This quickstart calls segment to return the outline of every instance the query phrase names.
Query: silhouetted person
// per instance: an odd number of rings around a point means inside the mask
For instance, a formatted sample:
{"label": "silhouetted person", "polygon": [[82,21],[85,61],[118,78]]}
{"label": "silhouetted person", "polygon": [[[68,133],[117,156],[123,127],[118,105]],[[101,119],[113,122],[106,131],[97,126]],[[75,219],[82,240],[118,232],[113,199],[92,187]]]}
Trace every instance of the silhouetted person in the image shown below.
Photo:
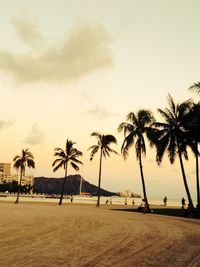
{"label": "silhouetted person", "polygon": [[138,208],[138,212],[145,212],[145,203],[144,199],[142,199],[142,203],[141,204]]}
{"label": "silhouetted person", "polygon": [[182,209],[185,209],[186,203],[184,197],[183,197],[181,201],[182,205]]}
{"label": "silhouetted person", "polygon": [[132,205],[135,205],[135,202],[133,198],[132,203]]}
{"label": "silhouetted person", "polygon": [[125,197],[125,205],[129,204],[127,203],[127,199]]}
{"label": "silhouetted person", "polygon": [[164,206],[168,205],[167,204],[167,197],[165,196],[163,200]]}
{"label": "silhouetted person", "polygon": [[71,199],[71,203],[73,203],[73,197],[72,195],[70,201]]}

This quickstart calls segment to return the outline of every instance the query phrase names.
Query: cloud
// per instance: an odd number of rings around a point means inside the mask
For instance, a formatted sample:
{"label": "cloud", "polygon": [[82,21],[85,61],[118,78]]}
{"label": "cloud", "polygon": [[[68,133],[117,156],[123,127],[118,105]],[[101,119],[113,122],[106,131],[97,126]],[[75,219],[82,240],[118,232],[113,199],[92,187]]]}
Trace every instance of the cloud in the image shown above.
{"label": "cloud", "polygon": [[36,48],[40,46],[44,43],[44,39],[42,35],[37,29],[36,24],[30,20],[25,20],[14,18],[16,19],[12,19],[12,24],[15,28],[17,35],[21,41],[22,41],[26,44],[32,46],[30,47]]}
{"label": "cloud", "polygon": [[87,110],[83,112],[85,114],[90,116],[95,117],[99,119],[102,119],[108,117],[116,115],[114,113],[110,113],[109,111],[103,108],[98,105],[96,105],[93,109]]}
{"label": "cloud", "polygon": [[38,125],[36,124],[34,124],[30,130],[27,137],[23,140],[26,143],[31,145],[35,145],[42,144],[44,141],[44,133],[40,130]]}
{"label": "cloud", "polygon": [[[0,70],[13,76],[17,82],[23,83],[40,82],[45,82],[66,83],[78,79],[99,69],[111,67],[113,63],[113,59],[110,46],[112,40],[110,36],[103,26],[97,23],[91,23],[82,19],[77,19],[73,27],[65,37],[63,41],[48,47],[39,52],[37,49],[33,49],[29,54],[16,54],[5,49],[0,49]],[[16,19],[12,21],[17,30],[18,35],[22,41],[31,45],[38,44],[42,38],[40,34],[36,29],[34,24],[30,22],[21,21]]]}
{"label": "cloud", "polygon": [[0,120],[0,130],[6,129],[10,127],[14,124],[14,120]]}

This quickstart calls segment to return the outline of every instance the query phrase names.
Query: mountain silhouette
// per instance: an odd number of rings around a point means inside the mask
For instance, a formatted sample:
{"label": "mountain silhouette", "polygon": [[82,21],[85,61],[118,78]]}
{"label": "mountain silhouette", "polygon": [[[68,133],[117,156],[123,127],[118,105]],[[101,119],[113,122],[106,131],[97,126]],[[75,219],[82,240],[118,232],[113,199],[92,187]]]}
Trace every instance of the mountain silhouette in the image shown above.
{"label": "mountain silhouette", "polygon": [[[40,177],[35,177],[34,179],[34,183],[33,190],[35,193],[54,194],[60,194],[62,186],[63,180],[65,178],[60,178]],[[69,175],[66,181],[64,190],[64,194],[75,195],[80,193],[80,184],[81,176],[79,175]],[[82,188],[81,192],[83,192],[88,193],[93,195],[97,195],[98,187],[88,182],[84,179],[82,177]],[[101,189],[101,195],[104,196],[109,196],[116,195],[116,193]]]}

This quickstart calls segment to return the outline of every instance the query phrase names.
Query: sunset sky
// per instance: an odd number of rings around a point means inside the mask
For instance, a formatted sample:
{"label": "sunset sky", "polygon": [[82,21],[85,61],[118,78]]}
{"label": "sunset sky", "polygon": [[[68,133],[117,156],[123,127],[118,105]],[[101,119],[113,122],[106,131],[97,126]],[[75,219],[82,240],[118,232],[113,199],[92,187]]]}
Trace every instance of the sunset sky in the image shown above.
{"label": "sunset sky", "polygon": [[[60,0],[0,0],[0,31],[1,35],[0,50],[0,141],[0,162],[12,162],[14,155],[19,154],[22,148],[28,147],[35,156],[36,170],[27,172],[37,176],[62,177],[64,173],[63,169],[53,174],[51,165],[54,159],[53,153],[55,147],[64,147],[67,138],[77,142],[77,146],[84,154],[82,160],[84,164],[79,173],[91,183],[97,184],[98,172],[98,154],[93,162],[89,162],[89,154],[88,147],[96,143],[96,139],[89,135],[94,131],[115,135],[118,141],[118,146],[112,146],[119,152],[124,137],[117,132],[118,125],[125,120],[127,113],[143,108],[152,110],[158,119],[157,108],[165,108],[167,104],[167,94],[170,93],[176,101],[182,101],[191,97],[197,101],[197,95],[186,90],[195,82],[200,81],[200,18],[199,14],[200,6],[200,0],[170,0]],[[166,195],[170,198],[175,198],[185,196],[180,168],[177,159],[175,164],[171,166],[166,156],[160,168],[155,161],[155,151],[148,147],[146,157],[143,161],[148,195],[152,197],[162,197]],[[135,158],[134,147],[130,152],[130,157],[125,161],[119,156],[114,155],[103,162],[102,187],[112,191],[122,191],[129,189],[137,193],[142,193],[141,183],[138,165]],[[191,191],[195,198],[195,160],[190,154],[190,161],[186,165],[186,170]],[[74,170],[70,169],[69,174],[75,174]]]}

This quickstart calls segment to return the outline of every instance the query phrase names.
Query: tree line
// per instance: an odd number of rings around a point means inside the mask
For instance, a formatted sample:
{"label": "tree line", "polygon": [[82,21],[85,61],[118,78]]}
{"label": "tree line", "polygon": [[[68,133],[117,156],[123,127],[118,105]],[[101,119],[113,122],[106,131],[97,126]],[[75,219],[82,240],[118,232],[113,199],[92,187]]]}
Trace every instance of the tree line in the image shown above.
{"label": "tree line", "polygon": [[[14,193],[14,194],[18,192],[18,186],[19,188],[18,181],[14,181],[10,182],[2,181],[4,182],[0,184],[0,192],[4,192],[4,193],[8,192],[10,193]],[[33,185],[32,187],[29,183],[28,185],[21,185],[20,189],[20,193],[29,194],[30,194],[32,189],[33,189]]]}
{"label": "tree line", "polygon": [[[124,139],[121,148],[121,153],[124,159],[128,157],[130,150],[133,146],[136,154],[136,158],[139,163],[140,172],[143,191],[143,196],[145,204],[145,211],[149,213],[150,209],[146,189],[142,160],[146,153],[146,140],[148,140],[151,147],[155,147],[156,151],[156,162],[160,165],[162,161],[164,154],[167,154],[171,165],[178,157],[184,185],[188,200],[188,209],[194,213],[195,209],[187,181],[187,178],[184,166],[184,159],[188,161],[188,148],[190,148],[195,157],[197,204],[196,210],[200,210],[199,168],[199,151],[198,147],[200,140],[200,102],[195,103],[192,98],[177,104],[172,97],[168,94],[168,106],[164,109],[157,109],[158,113],[161,115],[162,121],[157,121],[150,110],[141,109],[136,112],[130,112],[126,117],[126,121],[119,124],[118,131],[124,134]],[[65,172],[59,204],[62,205],[65,184],[67,178],[69,165],[78,172],[79,166],[83,164],[79,158],[84,154],[74,146],[76,143],[67,138],[65,149],[59,148],[55,148],[54,156],[56,157],[52,165],[54,172],[63,167]],[[100,207],[100,195],[101,181],[102,159],[110,156],[110,153],[119,154],[109,146],[113,144],[117,144],[116,138],[110,134],[102,134],[98,132],[93,132],[91,136],[97,138],[97,143],[89,147],[90,153],[90,160],[92,161],[95,155],[99,152],[98,198],[96,206]],[[29,149],[22,149],[22,156],[17,155],[13,160],[15,169],[20,169],[20,178],[17,197],[15,203],[19,203],[19,198],[22,178],[25,173],[25,167],[35,168],[34,158]],[[188,89],[195,91],[200,95],[200,83],[195,83]]]}

